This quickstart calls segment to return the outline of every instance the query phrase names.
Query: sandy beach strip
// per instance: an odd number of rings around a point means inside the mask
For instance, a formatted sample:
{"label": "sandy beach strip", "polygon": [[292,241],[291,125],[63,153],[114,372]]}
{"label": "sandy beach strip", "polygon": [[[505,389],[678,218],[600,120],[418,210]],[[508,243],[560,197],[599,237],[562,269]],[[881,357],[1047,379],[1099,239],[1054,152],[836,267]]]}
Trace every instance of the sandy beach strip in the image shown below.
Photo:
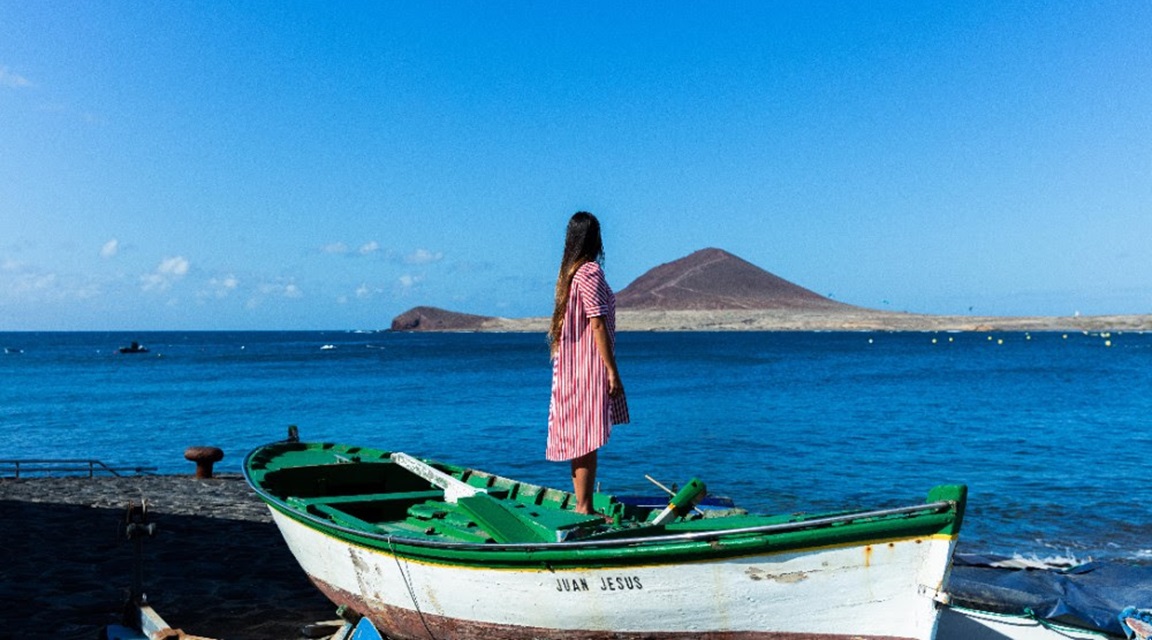
{"label": "sandy beach strip", "polygon": [[105,625],[119,621],[134,578],[136,546],[124,533],[128,503],[147,501],[149,522],[156,525],[155,536],[142,541],[142,585],[151,605],[173,627],[192,634],[223,639],[280,640],[299,639],[302,626],[336,618],[335,608],[309,581],[288,550],[264,506],[239,475],[198,480],[190,476],[136,476],[0,479],[0,630],[0,640],[45,636],[93,640]]}
{"label": "sandy beach strip", "polygon": [[[904,332],[1019,332],[1026,331],[1101,332],[1152,331],[1152,314],[1134,315],[1004,317],[998,316],[950,316],[876,311],[861,309],[831,312],[783,309],[777,310],[728,310],[618,310],[617,315],[617,330],[622,332],[637,331],[677,332],[682,331],[768,331],[791,332],[799,331]],[[485,318],[461,331],[494,332],[547,332],[548,318]]]}

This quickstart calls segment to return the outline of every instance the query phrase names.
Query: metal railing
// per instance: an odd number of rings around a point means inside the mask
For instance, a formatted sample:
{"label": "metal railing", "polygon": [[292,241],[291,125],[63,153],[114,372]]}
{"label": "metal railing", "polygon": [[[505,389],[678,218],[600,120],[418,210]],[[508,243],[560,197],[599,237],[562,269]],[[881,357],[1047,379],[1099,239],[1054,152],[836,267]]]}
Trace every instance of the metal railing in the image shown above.
{"label": "metal railing", "polygon": [[154,473],[158,468],[151,466],[111,466],[99,460],[83,459],[0,459],[0,478],[18,478],[30,475],[66,476],[83,475],[92,478],[99,474],[108,474],[119,478],[124,472],[139,475]]}

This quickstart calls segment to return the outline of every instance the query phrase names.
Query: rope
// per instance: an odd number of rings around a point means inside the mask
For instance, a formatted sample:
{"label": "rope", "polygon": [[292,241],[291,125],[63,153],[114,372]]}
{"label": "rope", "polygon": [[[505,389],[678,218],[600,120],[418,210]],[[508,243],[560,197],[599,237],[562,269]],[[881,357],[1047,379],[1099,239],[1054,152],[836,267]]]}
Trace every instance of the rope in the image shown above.
{"label": "rope", "polygon": [[436,640],[434,635],[421,610],[409,578],[401,564],[399,556],[395,549],[393,542],[393,534],[388,534],[387,539],[389,549],[397,565],[398,570],[404,582],[415,610],[419,616],[422,623],[431,640]]}

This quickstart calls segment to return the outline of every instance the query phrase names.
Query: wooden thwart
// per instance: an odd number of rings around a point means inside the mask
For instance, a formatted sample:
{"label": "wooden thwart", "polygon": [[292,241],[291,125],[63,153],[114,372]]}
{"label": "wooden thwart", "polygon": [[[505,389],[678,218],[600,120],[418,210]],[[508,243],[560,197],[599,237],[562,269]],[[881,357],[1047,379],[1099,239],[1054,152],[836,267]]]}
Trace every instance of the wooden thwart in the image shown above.
{"label": "wooden thwart", "polygon": [[487,493],[482,489],[472,486],[436,469],[429,465],[407,454],[400,452],[392,452],[391,457],[392,461],[444,490],[445,502],[456,504],[459,498],[474,496],[481,493]]}

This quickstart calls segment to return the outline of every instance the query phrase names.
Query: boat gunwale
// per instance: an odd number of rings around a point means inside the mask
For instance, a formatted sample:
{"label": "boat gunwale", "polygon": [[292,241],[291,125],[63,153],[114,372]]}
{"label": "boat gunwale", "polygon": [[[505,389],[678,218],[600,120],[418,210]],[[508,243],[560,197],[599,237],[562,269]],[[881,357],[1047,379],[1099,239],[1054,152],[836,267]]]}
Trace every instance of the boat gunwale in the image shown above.
{"label": "boat gunwale", "polygon": [[915,515],[930,516],[958,510],[958,503],[954,500],[943,500],[901,507],[845,513],[796,521],[730,529],[691,531],[653,536],[548,542],[510,543],[484,543],[432,540],[413,538],[392,533],[381,533],[345,526],[294,507],[260,486],[251,476],[249,462],[255,453],[278,442],[256,448],[247,455],[242,470],[246,481],[262,500],[294,520],[312,524],[322,531],[333,531],[394,545],[399,544],[412,547],[460,551],[556,551],[589,549],[652,547],[670,543],[713,541],[721,539],[759,534],[778,534],[850,524],[860,520]]}
{"label": "boat gunwale", "polygon": [[428,540],[403,536],[392,533],[377,533],[345,526],[294,508],[273,497],[272,502],[282,512],[296,520],[307,520],[319,525],[325,530],[331,530],[392,544],[402,544],[414,547],[433,548],[466,551],[548,551],[595,548],[630,548],[679,542],[710,542],[721,538],[759,534],[789,533],[808,529],[829,527],[839,524],[849,524],[862,519],[913,514],[921,511],[925,515],[934,515],[954,510],[956,501],[940,501],[919,505],[888,509],[853,513],[803,521],[739,528],[690,532],[633,538],[616,538],[600,540],[581,540],[558,542],[524,543],[483,543]]}

